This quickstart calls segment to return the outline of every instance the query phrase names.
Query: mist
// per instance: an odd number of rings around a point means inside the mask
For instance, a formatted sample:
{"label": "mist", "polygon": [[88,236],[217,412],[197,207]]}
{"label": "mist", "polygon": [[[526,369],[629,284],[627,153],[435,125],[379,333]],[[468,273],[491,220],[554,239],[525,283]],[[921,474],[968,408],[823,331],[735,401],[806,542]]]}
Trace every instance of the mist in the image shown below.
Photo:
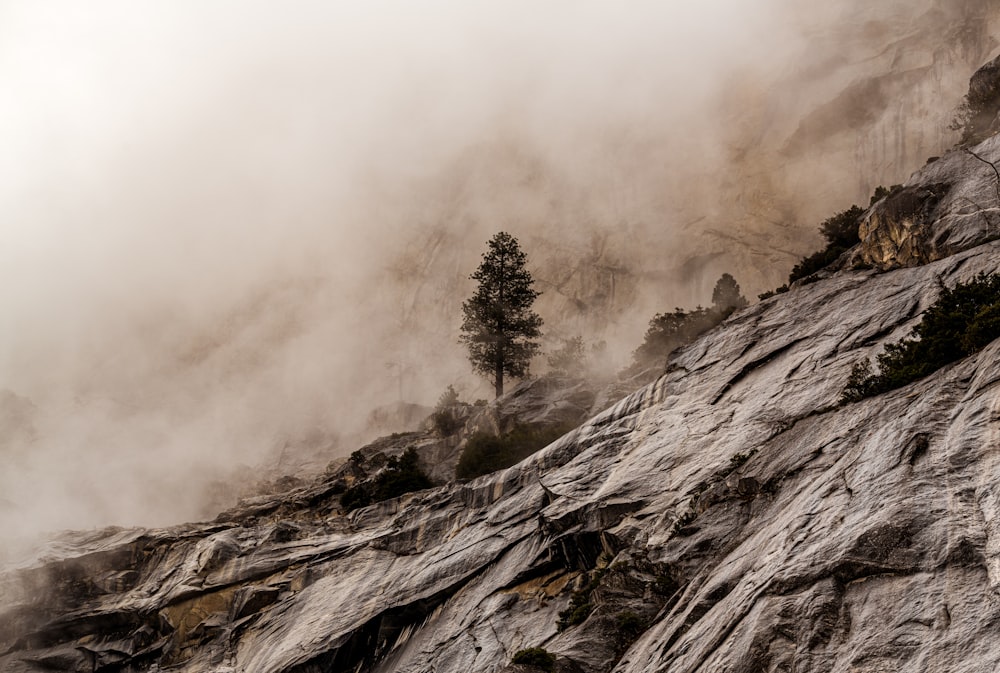
{"label": "mist", "polygon": [[[488,396],[488,387],[473,377],[457,340],[461,304],[487,238],[502,228],[520,238],[542,293],[539,305],[549,340],[578,335],[611,343],[616,365],[626,364],[653,312],[708,302],[720,272],[734,272],[749,298],[782,282],[797,258],[818,246],[817,223],[834,211],[865,200],[878,182],[898,182],[955,140],[946,128],[973,69],[995,48],[985,2],[796,3],[789,1],[630,2],[627,9],[599,2],[235,2],[0,2],[0,258],[0,456],[0,529],[9,537],[71,527],[168,524],[210,516],[253,478],[318,468],[373,436],[370,411],[401,399],[430,405],[450,382],[468,399]],[[942,52],[921,39],[963,30],[976,32]]]}

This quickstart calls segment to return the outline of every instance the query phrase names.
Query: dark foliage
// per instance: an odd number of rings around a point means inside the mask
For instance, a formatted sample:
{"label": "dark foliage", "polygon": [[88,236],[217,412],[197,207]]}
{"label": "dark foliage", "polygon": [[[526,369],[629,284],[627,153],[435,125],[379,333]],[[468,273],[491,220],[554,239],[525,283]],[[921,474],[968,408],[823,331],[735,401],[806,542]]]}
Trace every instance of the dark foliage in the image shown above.
{"label": "dark foliage", "polygon": [[494,380],[496,397],[502,396],[504,376],[522,377],[527,374],[531,359],[538,352],[539,344],[535,341],[539,336],[542,319],[530,309],[539,293],[533,289],[533,278],[525,267],[527,258],[515,238],[505,232],[498,232],[488,243],[488,248],[479,267],[470,277],[478,282],[476,292],[462,305],[463,317],[460,341],[468,347],[470,359],[474,370]]}
{"label": "dark foliage", "polygon": [[543,648],[536,647],[521,650],[515,653],[511,661],[512,664],[526,665],[536,667],[548,672],[553,671],[556,659],[555,656]]}
{"label": "dark foliage", "polygon": [[567,628],[584,622],[593,610],[593,605],[591,601],[591,594],[599,585],[604,576],[608,571],[607,567],[592,571],[586,585],[572,593],[568,608],[560,612],[557,627],[561,631]]}
{"label": "dark foliage", "polygon": [[440,397],[431,418],[434,429],[441,435],[446,437],[455,434],[462,426],[461,418],[456,413],[456,409],[461,403],[457,392],[451,384]]}
{"label": "dark foliage", "polygon": [[968,283],[959,283],[952,290],[942,286],[939,298],[923,315],[920,323],[913,329],[911,336],[896,344],[889,344],[877,358],[877,371],[866,361],[855,364],[842,396],[842,402],[853,402],[904,386],[927,375],[948,364],[978,351],[1000,336],[1000,275],[989,275],[982,273]]}
{"label": "dark foliage", "polygon": [[470,437],[456,467],[456,477],[460,479],[474,478],[486,474],[514,465],[562,436],[574,427],[565,425],[547,427],[529,424],[517,424],[512,431],[500,437],[480,432]]}
{"label": "dark foliage", "polygon": [[731,274],[724,273],[717,282],[713,291],[713,306],[709,308],[698,307],[689,312],[677,307],[670,313],[657,314],[651,319],[642,343],[633,353],[633,363],[628,371],[636,371],[663,363],[672,351],[691,342],[720,323],[735,310],[745,307],[748,302],[740,293],[739,285]]}
{"label": "dark foliage", "polygon": [[858,232],[860,219],[864,211],[859,207],[855,205],[850,208],[827,219],[820,226],[820,231],[827,242],[826,248],[803,259],[794,267],[789,277],[789,283],[808,277],[836,261],[841,255],[855,245],[860,242]]}
{"label": "dark foliage", "polygon": [[714,308],[719,312],[728,315],[735,310],[741,309],[747,306],[748,302],[741,294],[739,285],[731,274],[727,273],[723,273],[713,289],[712,301]]}
{"label": "dark foliage", "polygon": [[419,467],[416,451],[411,446],[399,457],[392,457],[387,460],[385,469],[372,481],[357,484],[346,491],[340,498],[341,506],[348,511],[402,495],[409,492],[430,488],[434,485]]}
{"label": "dark foliage", "polygon": [[879,185],[875,190],[870,199],[869,207],[873,206],[876,202],[889,195],[903,189],[902,185],[896,184],[887,189],[886,187]]}
{"label": "dark foliage", "polygon": [[772,291],[767,291],[758,295],[758,299],[762,301],[770,298],[778,294],[785,293],[789,291],[788,285],[786,284],[779,287]]}
{"label": "dark foliage", "polygon": [[676,349],[691,342],[721,322],[725,316],[717,310],[699,307],[689,312],[677,307],[672,313],[657,314],[651,319],[642,344],[633,353],[633,367],[637,369],[663,364],[670,353]]}
{"label": "dark foliage", "polygon": [[577,336],[563,341],[563,346],[548,355],[547,361],[553,372],[574,376],[580,376],[586,365],[586,360],[583,337]]}
{"label": "dark foliage", "polygon": [[615,626],[617,633],[622,645],[632,644],[647,628],[647,621],[634,612],[627,610],[617,614],[615,618]]}

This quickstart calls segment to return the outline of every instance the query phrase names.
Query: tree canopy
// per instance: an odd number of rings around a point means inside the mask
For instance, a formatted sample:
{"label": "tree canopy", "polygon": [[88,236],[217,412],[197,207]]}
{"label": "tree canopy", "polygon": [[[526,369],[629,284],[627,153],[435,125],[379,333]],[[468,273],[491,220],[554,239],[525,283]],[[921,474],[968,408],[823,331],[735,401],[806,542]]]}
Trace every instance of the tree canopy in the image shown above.
{"label": "tree canopy", "polygon": [[526,255],[515,238],[506,232],[498,232],[488,243],[488,248],[479,267],[470,277],[478,282],[477,290],[463,305],[463,320],[460,341],[468,347],[470,360],[475,370],[494,381],[496,397],[503,395],[504,376],[523,377],[528,373],[531,359],[539,349],[538,339],[543,320],[531,308],[539,293],[533,287],[533,278],[526,268]]}

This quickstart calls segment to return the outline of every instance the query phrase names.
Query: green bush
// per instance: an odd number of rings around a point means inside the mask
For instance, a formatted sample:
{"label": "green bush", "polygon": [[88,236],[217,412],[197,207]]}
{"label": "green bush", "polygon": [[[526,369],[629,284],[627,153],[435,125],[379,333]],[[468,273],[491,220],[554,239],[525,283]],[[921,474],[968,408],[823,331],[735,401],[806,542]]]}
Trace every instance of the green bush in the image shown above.
{"label": "green bush", "polygon": [[672,530],[674,534],[679,534],[692,523],[694,522],[697,517],[697,513],[692,510],[689,510],[678,516],[673,525]]}
{"label": "green bush", "polygon": [[883,353],[877,356],[877,369],[873,369],[867,360],[857,363],[853,368],[841,398],[842,402],[853,402],[904,386],[925,376],[948,364],[978,351],[1000,336],[1000,276],[982,273],[967,283],[959,283],[952,290],[942,286],[938,300],[925,311],[919,324],[915,326],[910,336],[898,343],[887,345]]}
{"label": "green bush", "polygon": [[399,496],[409,492],[430,488],[434,485],[419,467],[417,453],[411,446],[399,457],[390,457],[386,463],[386,468],[372,481],[357,484],[346,491],[340,498],[340,502],[345,512]]}
{"label": "green bush", "polygon": [[688,344],[720,323],[735,311],[744,308],[749,303],[740,293],[740,286],[731,274],[723,273],[715,285],[713,292],[713,306],[708,309],[700,306],[689,312],[677,307],[670,313],[656,314],[650,321],[642,344],[633,352],[633,363],[625,372],[636,372],[651,366],[662,365],[671,352],[680,347]]}
{"label": "green bush", "polygon": [[445,437],[453,435],[464,425],[455,412],[455,408],[461,404],[458,393],[451,384],[445,391],[440,397],[431,418],[432,424],[435,430],[441,435]]}
{"label": "green bush", "polygon": [[725,316],[716,310],[699,307],[689,312],[677,307],[672,313],[657,314],[651,319],[642,344],[633,352],[633,368],[638,369],[656,365],[662,365],[672,351],[691,342],[721,322]]}
{"label": "green bush", "polygon": [[617,614],[615,618],[615,627],[620,639],[626,643],[630,643],[635,641],[647,627],[647,621],[634,612],[626,610]]}
{"label": "green bush", "polygon": [[593,606],[590,600],[591,594],[600,584],[608,569],[604,568],[592,572],[586,584],[580,589],[572,593],[568,608],[560,612],[557,628],[561,631],[567,628],[584,622],[593,610]]}
{"label": "green bush", "polygon": [[751,449],[748,453],[742,453],[738,452],[730,457],[730,465],[731,471],[736,469],[744,464],[757,453],[757,449]]}
{"label": "green bush", "polygon": [[536,647],[523,649],[515,653],[511,661],[512,664],[534,666],[548,672],[553,671],[556,659],[554,655],[543,648]]}
{"label": "green bush", "polygon": [[474,478],[486,474],[514,465],[557,439],[572,429],[572,425],[547,426],[527,424],[517,424],[511,432],[499,437],[487,433],[479,432],[470,437],[456,467],[456,477],[460,479]]}
{"label": "green bush", "polygon": [[841,255],[859,242],[859,221],[864,212],[860,207],[853,204],[850,208],[827,219],[820,226],[820,231],[827,242],[826,248],[803,259],[794,267],[789,277],[789,283],[806,278],[836,261]]}

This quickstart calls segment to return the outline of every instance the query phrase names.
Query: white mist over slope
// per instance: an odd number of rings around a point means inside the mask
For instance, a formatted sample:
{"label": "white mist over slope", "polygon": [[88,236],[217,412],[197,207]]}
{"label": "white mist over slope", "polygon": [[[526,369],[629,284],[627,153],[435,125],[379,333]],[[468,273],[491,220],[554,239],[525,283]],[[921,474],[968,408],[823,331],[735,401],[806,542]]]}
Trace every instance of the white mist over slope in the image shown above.
{"label": "white mist over slope", "polygon": [[[3,424],[0,527],[11,532],[122,523],[164,523],[205,516],[216,498],[205,487],[245,467],[297,452],[350,453],[372,407],[403,397],[429,404],[447,383],[462,380],[468,395],[478,394],[456,340],[460,304],[486,238],[501,228],[520,236],[545,295],[540,306],[549,335],[607,338],[627,355],[652,312],[703,301],[719,271],[733,269],[749,294],[779,283],[796,258],[816,245],[816,218],[866,196],[867,180],[902,179],[910,156],[890,157],[826,148],[828,163],[786,176],[771,173],[806,156],[812,141],[845,133],[820,112],[866,73],[912,66],[914,82],[937,81],[916,152],[945,146],[947,120],[987,42],[978,36],[941,63],[879,64],[879,54],[939,23],[950,30],[986,3],[879,1],[858,14],[852,3],[735,2],[631,2],[627,10],[602,2],[233,2],[6,3],[0,9],[0,325],[0,420]],[[895,91],[891,82],[866,98],[857,124],[877,127]],[[828,180],[862,164],[874,174],[832,184]],[[818,194],[804,193],[813,174],[823,176]]]}

